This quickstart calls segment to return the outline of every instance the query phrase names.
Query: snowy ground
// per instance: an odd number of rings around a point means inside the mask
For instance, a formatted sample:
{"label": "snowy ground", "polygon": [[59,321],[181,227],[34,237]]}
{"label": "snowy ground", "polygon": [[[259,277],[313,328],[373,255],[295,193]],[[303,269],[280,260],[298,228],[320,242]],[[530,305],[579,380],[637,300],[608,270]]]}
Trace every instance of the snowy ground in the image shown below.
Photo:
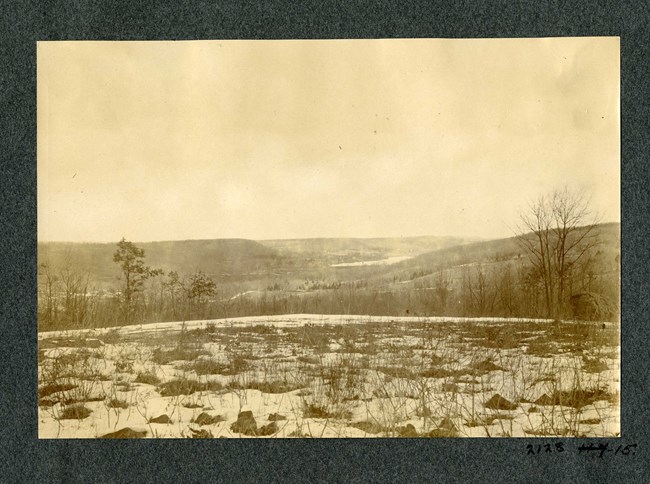
{"label": "snowy ground", "polygon": [[114,329],[39,333],[39,437],[44,438],[150,437],[376,437],[614,436],[619,434],[620,359],[618,325],[607,323],[553,323],[545,320],[291,315],[131,326]]}

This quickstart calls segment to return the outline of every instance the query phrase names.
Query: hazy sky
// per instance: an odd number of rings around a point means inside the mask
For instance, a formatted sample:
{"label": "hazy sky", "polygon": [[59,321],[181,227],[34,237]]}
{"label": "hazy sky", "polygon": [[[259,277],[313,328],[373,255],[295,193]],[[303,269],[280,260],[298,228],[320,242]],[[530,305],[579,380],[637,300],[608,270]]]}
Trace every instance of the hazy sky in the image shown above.
{"label": "hazy sky", "polygon": [[38,42],[38,239],[117,242],[122,236],[135,241],[211,238],[271,238],[460,235],[488,237],[510,236],[519,211],[531,198],[564,185],[588,190],[604,221],[620,221],[619,44],[618,38],[569,38],[561,39],[112,42]]}

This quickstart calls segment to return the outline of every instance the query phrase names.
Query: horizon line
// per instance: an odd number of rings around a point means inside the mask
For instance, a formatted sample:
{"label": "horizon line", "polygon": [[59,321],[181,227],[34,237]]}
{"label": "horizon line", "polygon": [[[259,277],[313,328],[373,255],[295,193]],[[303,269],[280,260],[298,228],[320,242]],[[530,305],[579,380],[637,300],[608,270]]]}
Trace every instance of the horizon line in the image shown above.
{"label": "horizon line", "polygon": [[[374,239],[409,239],[433,237],[438,238],[456,238],[473,240],[478,241],[487,241],[513,238],[516,234],[497,237],[473,236],[454,234],[435,235],[429,234],[422,235],[376,236],[320,236],[298,237],[274,238],[221,237],[195,238],[164,239],[148,240],[131,240],[125,237],[124,238],[134,243],[154,243],[199,241],[232,240],[244,240],[256,242],[284,241],[297,240],[315,240],[322,239],[326,240],[345,239],[363,240]],[[116,244],[120,240],[101,241],[81,240],[42,240],[37,238],[37,243],[57,243],[80,244]],[[621,221],[607,221],[594,224],[603,226],[606,225],[621,224]]]}

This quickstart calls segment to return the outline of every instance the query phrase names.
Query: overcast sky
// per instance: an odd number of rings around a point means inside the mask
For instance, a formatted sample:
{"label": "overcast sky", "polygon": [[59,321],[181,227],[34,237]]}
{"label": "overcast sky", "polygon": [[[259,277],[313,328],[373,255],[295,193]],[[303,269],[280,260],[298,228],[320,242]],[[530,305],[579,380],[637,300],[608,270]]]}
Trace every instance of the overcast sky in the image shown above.
{"label": "overcast sky", "polygon": [[619,46],[618,38],[579,38],[571,39],[116,42],[38,42],[38,240],[114,242],[123,237],[136,241],[217,238],[272,238],[461,235],[491,238],[511,235],[520,209],[532,198],[564,185],[588,191],[604,221],[620,221]]}

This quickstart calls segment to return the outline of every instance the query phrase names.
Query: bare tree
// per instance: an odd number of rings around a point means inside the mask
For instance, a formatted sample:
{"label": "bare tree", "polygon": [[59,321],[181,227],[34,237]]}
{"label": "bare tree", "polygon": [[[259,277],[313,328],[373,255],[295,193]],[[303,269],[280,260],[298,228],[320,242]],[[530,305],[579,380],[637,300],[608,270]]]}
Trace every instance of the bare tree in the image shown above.
{"label": "bare tree", "polygon": [[177,272],[175,271],[170,271],[167,275],[167,279],[163,283],[163,288],[167,291],[169,295],[169,299],[171,306],[172,319],[177,319],[178,308],[177,310],[178,304],[177,300],[183,288],[183,284]]}
{"label": "bare tree", "polygon": [[38,270],[39,280],[39,295],[38,300],[39,326],[46,328],[51,327],[57,320],[57,308],[56,295],[57,287],[59,283],[58,278],[53,272],[49,264],[45,263],[41,263]]}
{"label": "bare tree", "polygon": [[82,327],[87,321],[89,314],[89,278],[87,274],[78,273],[69,266],[71,265],[66,265],[60,272],[60,280],[62,284],[63,310],[63,317],[66,327]]}
{"label": "bare tree", "polygon": [[492,314],[497,298],[497,293],[492,286],[489,275],[480,263],[476,268],[476,283],[474,283],[470,272],[469,274],[468,285],[470,303],[474,313],[479,316],[486,316]]}
{"label": "bare tree", "polygon": [[94,297],[89,287],[89,275],[76,269],[68,256],[66,257],[57,269],[48,263],[42,263],[39,267],[39,323],[42,328],[77,328],[85,326],[90,320],[92,307],[95,302]]}
{"label": "bare tree", "polygon": [[513,277],[511,265],[507,262],[505,266],[501,271],[494,283],[496,286],[496,292],[499,309],[509,316],[516,314],[517,310],[517,302],[515,277]]}
{"label": "bare tree", "polygon": [[452,290],[452,281],[449,275],[448,271],[439,269],[435,280],[434,285],[436,295],[440,313],[442,315],[446,315],[449,296]]}
{"label": "bare tree", "polygon": [[528,211],[520,214],[520,224],[517,228],[517,241],[527,253],[532,264],[541,278],[544,290],[546,317],[560,320],[564,315],[567,282],[575,265],[598,243],[595,228],[599,219],[590,212],[590,200],[583,192],[570,191],[567,187],[555,191],[549,196],[541,196],[530,204]]}

